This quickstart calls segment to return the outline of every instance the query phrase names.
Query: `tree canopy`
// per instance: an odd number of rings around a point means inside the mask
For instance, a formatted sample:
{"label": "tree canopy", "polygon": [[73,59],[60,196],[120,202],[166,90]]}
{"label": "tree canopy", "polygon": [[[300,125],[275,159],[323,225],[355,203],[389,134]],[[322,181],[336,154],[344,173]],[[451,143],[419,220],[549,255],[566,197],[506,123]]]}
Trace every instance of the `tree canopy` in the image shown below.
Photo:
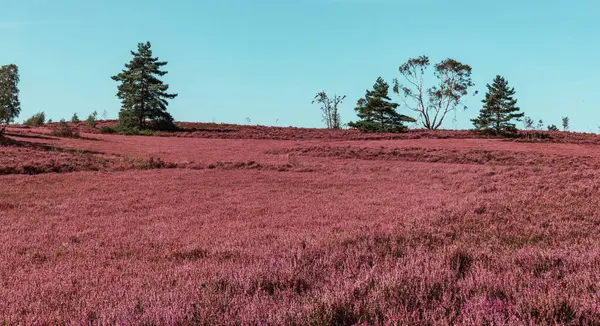
{"label": "tree canopy", "polygon": [[[125,69],[120,73],[111,78],[120,83],[118,89],[117,96],[122,100],[122,106],[119,116],[119,123],[122,127],[143,129],[149,127],[160,129],[166,129],[173,128],[173,118],[167,111],[168,99],[174,99],[178,94],[167,93],[169,86],[161,81],[159,77],[166,75],[168,72],[160,69],[168,63],[165,61],[159,61],[158,57],[153,57],[150,41],[145,43],[139,43],[137,52],[131,51],[133,58],[129,63],[125,64]],[[148,125],[149,120],[152,124]]]}
{"label": "tree canopy", "polygon": [[399,107],[399,104],[392,102],[388,95],[389,89],[389,85],[384,81],[382,77],[379,77],[374,85],[372,90],[367,90],[365,97],[358,100],[355,110],[360,120],[356,122],[351,122],[347,125],[351,127],[356,128],[364,132],[400,132],[406,130],[405,122],[415,122],[416,120],[411,117],[399,113],[395,110]]}
{"label": "tree canopy", "polygon": [[487,84],[488,90],[483,101],[483,106],[478,117],[472,120],[474,127],[479,130],[492,130],[497,133],[508,132],[512,132],[516,131],[514,120],[519,120],[524,117],[524,113],[520,112],[520,108],[516,105],[518,101],[514,98],[515,92],[514,88],[509,87],[507,80],[498,74],[494,80],[492,85]]}
{"label": "tree canopy", "polygon": [[468,94],[468,89],[474,85],[471,78],[472,67],[450,58],[442,61],[434,66],[434,75],[437,80],[437,84],[426,89],[425,82],[425,74],[431,62],[427,56],[421,56],[416,58],[411,58],[399,67],[399,71],[404,78],[406,84],[402,84],[398,79],[394,79],[394,93],[403,95],[404,102],[408,108],[418,113],[418,119],[426,129],[439,129],[448,113],[455,111],[461,105],[463,97]]}
{"label": "tree canopy", "polygon": [[0,125],[2,125],[0,132],[3,132],[6,124],[13,122],[15,118],[19,116],[21,109],[19,97],[19,90],[18,85],[19,81],[19,71],[17,65],[9,64],[0,67]]}

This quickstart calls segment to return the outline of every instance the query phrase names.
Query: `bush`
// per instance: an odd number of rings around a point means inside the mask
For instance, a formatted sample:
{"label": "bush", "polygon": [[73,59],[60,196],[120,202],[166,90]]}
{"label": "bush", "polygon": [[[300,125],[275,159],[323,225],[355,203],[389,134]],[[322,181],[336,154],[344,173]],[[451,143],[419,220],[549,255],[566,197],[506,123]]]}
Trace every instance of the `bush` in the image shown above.
{"label": "bush", "polygon": [[124,135],[132,135],[151,136],[156,135],[159,133],[157,131],[148,129],[141,129],[141,130],[137,128],[123,128],[119,126],[118,125],[116,129],[119,134]]}
{"label": "bush", "polygon": [[552,124],[553,125],[550,125],[547,127],[548,131],[559,131],[558,127],[556,125]]}
{"label": "bush", "polygon": [[137,133],[138,135],[149,136],[153,136],[158,135],[159,132],[155,130],[145,129],[141,130],[138,130]]}
{"label": "bush", "polygon": [[23,122],[25,123],[23,124],[30,126],[36,126],[38,127],[44,125],[45,121],[45,114],[43,111],[35,114],[31,117]]}
{"label": "bush", "polygon": [[126,128],[119,126],[117,126],[117,132],[121,135],[139,135],[140,131],[136,128]]}
{"label": "bush", "polygon": [[80,122],[80,118],[79,120],[77,113],[74,113],[71,119],[71,122],[74,123],[78,123]]}
{"label": "bush", "polygon": [[119,129],[125,130],[132,129],[137,129],[138,123],[138,122],[135,116],[129,111],[125,110],[121,110],[119,113]]}
{"label": "bush", "polygon": [[145,119],[144,126],[140,125],[139,117],[135,116],[131,111],[122,109],[119,113],[119,119],[118,128],[127,133],[133,133],[154,134],[151,130],[158,131],[176,131],[180,129],[174,124],[172,116],[169,113],[165,112],[160,113],[160,115]]}
{"label": "bush", "polygon": [[373,121],[360,121],[356,122],[352,122],[348,123],[349,127],[357,129],[363,133],[400,133],[408,131],[408,127],[401,125],[386,125],[382,127],[380,123]]}
{"label": "bush", "polygon": [[115,134],[117,133],[121,135],[155,135],[156,133],[155,131],[151,130],[140,130],[136,128],[132,128],[130,127],[128,128],[118,125],[114,126],[102,126],[99,131],[104,134]]}
{"label": "bush", "polygon": [[114,134],[118,132],[116,128],[113,126],[102,126],[99,131],[103,134]]}
{"label": "bush", "polygon": [[485,136],[499,136],[507,138],[514,138],[518,137],[518,132],[519,132],[517,128],[513,126],[505,126],[503,130],[499,131],[494,128],[474,129],[473,131]]}
{"label": "bush", "polygon": [[153,129],[157,130],[166,131],[174,131],[178,130],[178,128],[173,122],[172,117],[168,116],[164,118],[159,118],[154,121],[152,125]]}
{"label": "bush", "polygon": [[97,123],[97,113],[95,110],[94,112],[90,114],[86,120],[86,126],[91,129],[96,127]]}
{"label": "bush", "polygon": [[78,138],[79,134],[78,133],[73,131],[73,130],[65,120],[66,119],[62,119],[53,129],[51,133],[53,136],[62,137]]}

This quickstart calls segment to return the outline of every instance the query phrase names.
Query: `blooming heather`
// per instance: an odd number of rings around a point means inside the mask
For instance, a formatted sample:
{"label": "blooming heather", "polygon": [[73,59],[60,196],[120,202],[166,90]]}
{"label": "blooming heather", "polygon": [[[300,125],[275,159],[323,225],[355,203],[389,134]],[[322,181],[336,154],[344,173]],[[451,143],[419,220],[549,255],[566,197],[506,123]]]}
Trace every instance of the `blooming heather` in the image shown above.
{"label": "blooming heather", "polygon": [[[558,143],[505,141],[498,139],[468,139],[340,140],[318,138],[295,141],[260,139],[208,139],[189,137],[132,137],[94,134],[95,139],[32,138],[37,132],[10,137],[28,146],[9,145],[0,147],[0,168],[15,167],[15,173],[0,175],[0,320],[10,324],[290,324],[345,325],[363,324],[448,325],[599,324],[600,312],[600,150],[581,134]],[[41,172],[33,177],[18,169],[27,156],[39,166],[80,162],[76,166],[102,166],[97,169],[86,168]]]}

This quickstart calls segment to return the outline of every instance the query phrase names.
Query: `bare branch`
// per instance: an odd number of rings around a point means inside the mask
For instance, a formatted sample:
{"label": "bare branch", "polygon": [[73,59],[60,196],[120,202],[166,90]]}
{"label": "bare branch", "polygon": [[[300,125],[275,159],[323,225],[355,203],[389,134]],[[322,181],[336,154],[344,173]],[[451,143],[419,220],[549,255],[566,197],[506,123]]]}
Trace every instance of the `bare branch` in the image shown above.
{"label": "bare branch", "polygon": [[340,114],[339,116],[338,106],[342,103],[346,96],[340,96],[334,95],[332,99],[324,92],[326,91],[321,91],[316,94],[311,104],[317,103],[321,103],[321,108],[323,119],[328,129],[336,129],[341,127]]}

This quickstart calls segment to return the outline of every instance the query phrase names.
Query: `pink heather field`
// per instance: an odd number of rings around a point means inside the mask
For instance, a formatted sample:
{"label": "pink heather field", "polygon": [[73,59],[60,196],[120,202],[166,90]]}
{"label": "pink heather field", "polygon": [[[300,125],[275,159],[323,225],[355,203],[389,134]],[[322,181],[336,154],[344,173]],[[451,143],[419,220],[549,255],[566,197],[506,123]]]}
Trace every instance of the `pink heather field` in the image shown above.
{"label": "pink heather field", "polygon": [[551,133],[549,138],[518,139],[483,138],[468,131],[413,132],[396,135],[363,135],[357,132],[285,128],[247,127],[206,124],[186,133],[158,133],[153,136],[121,136],[82,131],[80,138],[58,138],[45,128],[10,127],[0,149],[0,319],[4,324],[173,325],[370,325],[374,324],[421,325],[600,325],[600,138],[590,134]]}

